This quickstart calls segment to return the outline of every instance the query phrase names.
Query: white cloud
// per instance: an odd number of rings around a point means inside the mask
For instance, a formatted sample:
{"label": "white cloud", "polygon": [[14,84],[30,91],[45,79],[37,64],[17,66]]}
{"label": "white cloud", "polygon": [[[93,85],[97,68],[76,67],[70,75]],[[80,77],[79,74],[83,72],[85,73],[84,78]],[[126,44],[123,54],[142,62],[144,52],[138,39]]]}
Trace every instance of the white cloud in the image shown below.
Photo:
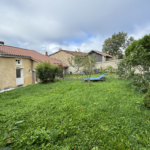
{"label": "white cloud", "polygon": [[149,34],[150,34],[150,24],[143,26],[137,26],[136,24],[134,31],[129,34],[129,36],[132,36],[137,40],[143,37],[144,35]]}
{"label": "white cloud", "polygon": [[[81,51],[95,49],[101,51],[104,40],[113,34],[123,31],[131,34],[135,37],[139,38],[147,32],[149,32],[149,28],[144,29],[143,31],[142,27],[150,22],[147,18],[149,18],[150,14],[149,8],[150,2],[149,0],[145,0],[145,2],[134,0],[112,0],[108,1],[100,0],[46,0],[28,0],[24,1],[16,0],[6,0],[1,2],[0,9],[1,10],[0,17],[0,41],[4,41],[6,45],[9,45],[27,48],[36,50],[43,53],[46,51],[43,47],[49,47],[48,52],[52,53],[56,51],[61,47],[62,49],[75,50],[80,47]],[[137,24],[138,28],[133,25]],[[74,42],[77,40],[79,42]]]}
{"label": "white cloud", "polygon": [[105,39],[99,36],[95,36],[97,37],[92,37],[90,38],[86,41],[79,44],[73,43],[74,42],[67,44],[59,44],[55,43],[43,46],[45,47],[44,51],[48,51],[48,53],[53,53],[57,51],[58,51],[59,48],[61,48],[65,50],[68,50],[75,51],[79,48],[82,52],[87,52],[91,50],[97,50],[102,51],[102,46]]}

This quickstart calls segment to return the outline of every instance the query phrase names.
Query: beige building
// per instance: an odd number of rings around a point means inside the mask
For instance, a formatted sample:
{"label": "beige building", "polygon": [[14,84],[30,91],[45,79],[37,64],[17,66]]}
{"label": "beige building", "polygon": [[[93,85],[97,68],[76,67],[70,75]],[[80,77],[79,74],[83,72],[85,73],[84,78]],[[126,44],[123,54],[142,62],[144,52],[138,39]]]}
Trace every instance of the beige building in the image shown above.
{"label": "beige building", "polygon": [[60,50],[50,55],[49,56],[49,57],[54,58],[58,60],[60,60],[67,64],[69,64],[68,58],[69,59],[74,56],[79,55],[83,55],[83,56],[87,54],[82,52],[72,51],[64,50],[60,49]]}
{"label": "beige building", "polygon": [[65,69],[67,66],[68,65],[64,63],[55,59],[51,58],[47,56],[37,52],[33,50],[31,50],[15,47],[4,45],[4,43],[2,42],[0,42],[0,91],[12,88],[18,87],[23,85],[25,86],[31,84],[37,83],[38,82],[38,78],[36,76],[35,68],[37,64],[42,62],[43,61],[50,61],[51,64],[62,64],[62,65]]}
{"label": "beige building", "polygon": [[70,66],[69,63],[68,59],[70,59],[70,58],[75,56],[78,55],[83,55],[83,56],[87,54],[82,52],[72,51],[64,50],[60,49],[60,50],[48,56],[50,57],[58,60],[63,62],[67,64],[69,66],[65,69],[64,73],[69,74],[72,72],[73,73],[77,72],[76,71],[76,69]]}
{"label": "beige building", "polygon": [[[85,53],[73,51],[69,51],[60,49],[60,50],[50,55],[48,55],[52,58],[56,58],[54,59],[60,60],[66,63],[67,65],[68,63],[68,68],[66,68],[65,73],[69,74],[70,72],[75,73],[76,71],[76,69],[70,66],[69,65],[69,61],[67,60],[74,56],[79,55],[83,55],[83,56],[88,54],[89,56],[97,58],[96,59],[96,68],[99,68],[100,65],[97,64],[101,64],[103,62],[109,61],[114,59],[114,57],[110,55],[103,52],[98,51],[94,50],[92,50],[88,53]],[[79,70],[82,72],[82,69]]]}

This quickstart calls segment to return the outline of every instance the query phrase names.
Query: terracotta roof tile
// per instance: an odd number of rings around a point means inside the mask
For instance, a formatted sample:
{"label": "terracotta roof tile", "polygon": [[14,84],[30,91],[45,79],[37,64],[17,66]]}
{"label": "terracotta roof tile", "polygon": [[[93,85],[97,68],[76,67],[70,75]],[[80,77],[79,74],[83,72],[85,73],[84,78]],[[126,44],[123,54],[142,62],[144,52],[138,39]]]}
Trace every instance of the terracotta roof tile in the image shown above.
{"label": "terracotta roof tile", "polygon": [[42,61],[50,61],[51,64],[56,64],[54,63],[58,64],[62,64],[63,66],[67,66],[66,64],[55,59],[44,55],[40,53],[35,51],[36,50],[30,50],[21,48],[15,47],[5,45],[1,45],[3,46],[0,46],[0,53],[4,54],[5,55],[20,56],[26,56],[31,57],[31,59],[41,62]]}

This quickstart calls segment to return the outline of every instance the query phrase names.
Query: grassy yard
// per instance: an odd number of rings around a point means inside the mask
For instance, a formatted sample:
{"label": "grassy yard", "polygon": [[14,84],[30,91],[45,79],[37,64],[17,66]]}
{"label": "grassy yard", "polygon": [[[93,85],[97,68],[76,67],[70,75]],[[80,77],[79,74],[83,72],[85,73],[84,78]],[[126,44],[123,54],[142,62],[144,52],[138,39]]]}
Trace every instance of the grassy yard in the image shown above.
{"label": "grassy yard", "polygon": [[[110,78],[108,81],[96,82],[92,83],[88,88],[87,84],[80,81],[60,81],[52,83],[31,85],[19,88],[12,91],[6,92],[0,94],[0,112],[5,114],[7,117],[0,117],[8,124],[14,121],[25,120],[24,125],[26,129],[20,132],[16,131],[14,134],[14,138],[11,138],[11,147],[13,147],[17,150],[92,150],[131,150],[146,150],[150,149],[150,111],[143,106],[142,99],[143,95],[138,93],[131,87],[127,87],[128,81],[114,78]],[[2,131],[2,124],[0,124],[0,131]]]}

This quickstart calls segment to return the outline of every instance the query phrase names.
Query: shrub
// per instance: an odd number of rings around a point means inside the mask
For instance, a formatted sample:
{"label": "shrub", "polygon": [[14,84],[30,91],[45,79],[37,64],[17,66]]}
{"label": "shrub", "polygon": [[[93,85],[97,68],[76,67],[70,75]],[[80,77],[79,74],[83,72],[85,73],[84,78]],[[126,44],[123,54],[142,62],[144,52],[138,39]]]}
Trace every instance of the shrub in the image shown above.
{"label": "shrub", "polygon": [[[125,59],[121,60],[118,64],[118,68],[116,72],[117,75],[119,75],[119,77],[126,78],[127,79],[130,73],[131,69],[130,68],[131,66],[127,64]],[[133,72],[133,70],[131,74],[135,74]]]}
{"label": "shrub", "polygon": [[150,85],[148,91],[145,95],[144,98],[144,102],[146,107],[150,108]]}
{"label": "shrub", "polygon": [[[150,81],[150,62],[148,58],[150,55],[144,47],[140,45],[141,46],[136,47],[136,51],[134,51],[122,61],[118,63],[118,69],[117,74],[121,77],[127,79],[132,79],[130,85],[136,86],[135,87],[138,91],[142,93],[146,93],[147,92]],[[135,73],[136,70],[138,73],[139,74]]]}
{"label": "shrub", "polygon": [[101,66],[99,72],[100,73],[105,73],[105,68],[104,70]]}
{"label": "shrub", "polygon": [[35,67],[37,77],[43,82],[45,82],[47,81],[43,79],[54,79],[57,73],[60,73],[62,69],[62,67],[55,65],[50,64],[50,62],[41,62],[43,63],[39,63],[36,68]]}
{"label": "shrub", "polygon": [[111,73],[115,73],[116,72],[116,68],[115,70],[112,66],[107,66],[105,70],[107,71],[105,72]]}

